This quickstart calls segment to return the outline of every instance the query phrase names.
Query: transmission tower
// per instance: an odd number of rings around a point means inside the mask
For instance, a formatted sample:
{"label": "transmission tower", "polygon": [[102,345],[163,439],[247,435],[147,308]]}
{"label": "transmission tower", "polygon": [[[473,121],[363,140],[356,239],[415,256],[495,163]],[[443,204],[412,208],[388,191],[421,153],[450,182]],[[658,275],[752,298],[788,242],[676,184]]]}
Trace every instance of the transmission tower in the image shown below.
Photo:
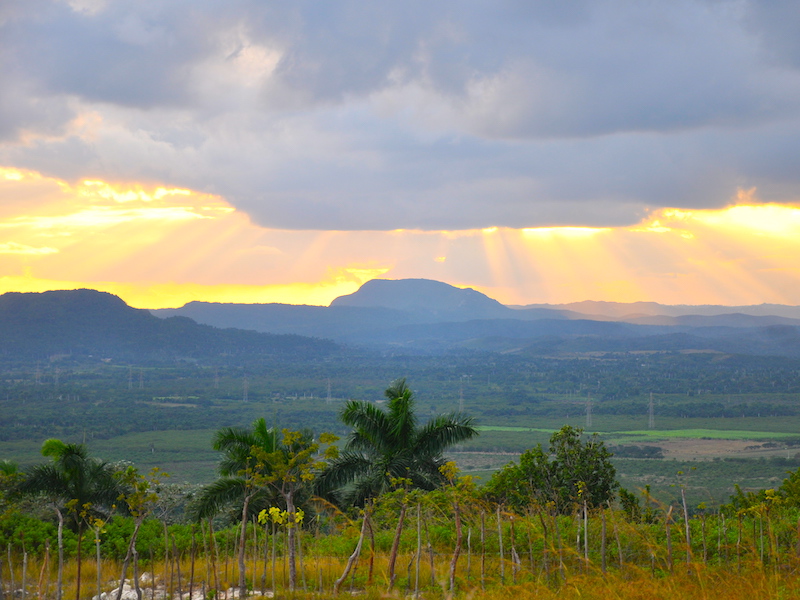
{"label": "transmission tower", "polygon": [[649,429],[655,429],[654,410],[654,406],[653,395],[651,391],[649,399],[649,407],[648,411],[649,419],[648,425]]}
{"label": "transmission tower", "polygon": [[248,402],[249,383],[248,380],[247,376],[245,374],[243,382],[243,402]]}
{"label": "transmission tower", "polygon": [[592,400],[591,396],[587,396],[586,413],[586,425],[587,431],[593,427],[592,412]]}
{"label": "transmission tower", "polygon": [[327,380],[327,390],[326,403],[329,404],[332,402],[331,391],[331,382],[329,377]]}

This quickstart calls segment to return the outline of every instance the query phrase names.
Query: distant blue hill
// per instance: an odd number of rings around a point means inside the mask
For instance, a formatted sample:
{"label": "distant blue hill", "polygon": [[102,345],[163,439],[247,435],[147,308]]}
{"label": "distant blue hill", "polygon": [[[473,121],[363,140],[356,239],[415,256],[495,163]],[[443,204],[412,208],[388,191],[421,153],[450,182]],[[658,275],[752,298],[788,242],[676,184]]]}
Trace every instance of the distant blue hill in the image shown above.
{"label": "distant blue hill", "polygon": [[495,351],[525,351],[535,348],[543,349],[542,340],[547,339],[552,352],[645,351],[671,351],[702,350],[750,354],[800,356],[800,317],[800,307],[775,306],[775,315],[765,314],[766,305],[751,307],[699,306],[701,314],[692,314],[690,306],[672,307],[649,303],[580,303],[568,305],[533,305],[525,307],[508,307],[473,289],[461,289],[442,282],[423,279],[385,280],[378,279],[367,282],[355,293],[335,299],[329,307],[276,304],[223,304],[192,302],[180,308],[152,311],[159,316],[184,316],[215,327],[233,327],[273,333],[289,333],[329,338],[341,343],[406,352],[441,352],[456,349]]}
{"label": "distant blue hill", "polygon": [[220,329],[179,316],[164,319],[155,317],[149,311],[132,308],[114,295],[93,290],[84,289],[38,293],[7,293],[0,296],[0,356],[22,359],[42,359],[58,354],[124,359],[149,360],[241,355],[256,356],[262,355],[321,354],[335,350],[337,345],[328,340],[315,340],[295,335],[275,335],[248,330]]}

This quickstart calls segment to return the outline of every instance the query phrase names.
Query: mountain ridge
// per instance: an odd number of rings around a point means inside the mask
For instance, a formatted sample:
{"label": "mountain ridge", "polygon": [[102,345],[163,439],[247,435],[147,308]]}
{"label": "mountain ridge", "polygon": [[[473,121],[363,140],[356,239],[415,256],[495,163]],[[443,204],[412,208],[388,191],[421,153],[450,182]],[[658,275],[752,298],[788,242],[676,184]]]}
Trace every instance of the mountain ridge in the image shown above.
{"label": "mountain ridge", "polygon": [[[242,305],[193,302],[182,308],[153,311],[156,315],[182,315],[219,327],[247,327],[262,331],[323,336],[348,345],[379,347],[392,350],[436,352],[464,348],[508,351],[547,337],[571,341],[569,346],[591,348],[593,352],[605,345],[610,348],[647,349],[644,342],[618,342],[622,339],[648,339],[653,348],[679,350],[748,351],[767,355],[772,347],[777,354],[800,355],[800,312],[800,307],[785,307],[784,314],[799,317],[749,314],[726,307],[704,305],[705,315],[686,315],[687,306],[671,307],[654,303],[576,303],[565,305],[529,305],[525,307],[509,307],[475,290],[424,279],[394,280],[375,279],[365,283],[357,292],[337,298],[327,307],[300,306],[280,304],[254,304]],[[771,346],[770,328],[784,328],[787,333]],[[581,307],[594,312],[582,313],[572,309]],[[755,313],[764,312],[764,305],[759,305]]]}
{"label": "mountain ridge", "polygon": [[258,355],[300,352],[322,352],[335,350],[335,344],[328,340],[316,340],[296,335],[277,335],[247,330],[221,329],[205,324],[200,324],[184,316],[158,318],[147,310],[130,307],[118,296],[94,290],[81,289],[24,293],[12,292],[0,295],[0,354],[19,358],[45,357],[59,354],[127,359],[133,357],[153,359],[191,358],[249,353]]}

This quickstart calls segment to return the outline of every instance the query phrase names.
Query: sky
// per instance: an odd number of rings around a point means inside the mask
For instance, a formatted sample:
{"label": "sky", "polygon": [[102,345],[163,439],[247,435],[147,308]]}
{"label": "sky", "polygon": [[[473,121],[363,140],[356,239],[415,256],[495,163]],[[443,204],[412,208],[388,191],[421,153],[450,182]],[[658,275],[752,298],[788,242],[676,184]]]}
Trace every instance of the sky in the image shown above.
{"label": "sky", "polygon": [[428,278],[477,289],[507,304],[558,303],[587,300],[654,301],[669,304],[800,304],[800,4],[789,0],[672,0],[666,3],[623,0],[448,2],[209,0],[0,0],[0,292],[84,288],[106,290],[141,308],[174,307],[193,300],[224,302],[280,302],[324,305],[373,278]]}

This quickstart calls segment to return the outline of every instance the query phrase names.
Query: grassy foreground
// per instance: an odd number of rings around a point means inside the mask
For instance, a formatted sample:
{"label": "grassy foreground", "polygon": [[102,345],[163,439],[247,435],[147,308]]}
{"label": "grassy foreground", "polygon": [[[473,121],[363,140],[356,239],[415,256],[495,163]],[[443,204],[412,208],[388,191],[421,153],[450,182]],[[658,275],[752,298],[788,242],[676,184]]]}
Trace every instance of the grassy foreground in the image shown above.
{"label": "grassy foreground", "polygon": [[[413,579],[401,578],[393,590],[389,590],[385,568],[386,556],[362,557],[354,575],[342,587],[338,595],[332,593],[333,583],[345,567],[345,561],[329,558],[323,561],[305,560],[302,582],[295,591],[287,590],[284,571],[279,567],[273,585],[270,568],[264,578],[258,576],[249,597],[320,599],[348,597],[377,598],[416,598],[559,599],[640,599],[644,600],[717,599],[740,600],[800,598],[800,574],[797,564],[787,564],[777,568],[765,568],[755,563],[744,564],[736,568],[703,565],[699,563],[683,564],[671,573],[628,565],[621,569],[613,569],[604,574],[597,565],[548,573],[532,572],[523,568],[514,571],[511,564],[506,564],[505,583],[500,579],[498,562],[493,561],[486,563],[487,572],[481,582],[479,565],[473,562],[473,571],[462,573],[456,592],[449,591],[447,567],[436,568],[433,573],[426,567],[420,569],[421,582],[418,591]],[[140,577],[142,598],[189,598],[191,570],[190,561],[181,561],[181,565],[158,562]],[[14,570],[16,597],[42,600],[55,597],[55,573],[40,561],[30,560],[24,568],[21,562]],[[231,600],[237,597],[235,567],[230,560],[220,571],[222,591],[218,593],[208,586],[205,577],[208,566],[199,562],[195,566],[195,579],[191,579],[191,597],[196,600],[213,598]],[[121,565],[115,561],[102,561],[100,589],[106,593],[116,589]],[[87,599],[97,594],[96,561],[88,560],[82,564],[83,578],[81,597]],[[77,569],[73,561],[65,570],[64,599],[75,598]],[[10,572],[4,560],[4,598],[11,597]],[[22,580],[26,577],[26,593],[22,593]],[[373,564],[372,581],[368,580],[370,565]]]}

